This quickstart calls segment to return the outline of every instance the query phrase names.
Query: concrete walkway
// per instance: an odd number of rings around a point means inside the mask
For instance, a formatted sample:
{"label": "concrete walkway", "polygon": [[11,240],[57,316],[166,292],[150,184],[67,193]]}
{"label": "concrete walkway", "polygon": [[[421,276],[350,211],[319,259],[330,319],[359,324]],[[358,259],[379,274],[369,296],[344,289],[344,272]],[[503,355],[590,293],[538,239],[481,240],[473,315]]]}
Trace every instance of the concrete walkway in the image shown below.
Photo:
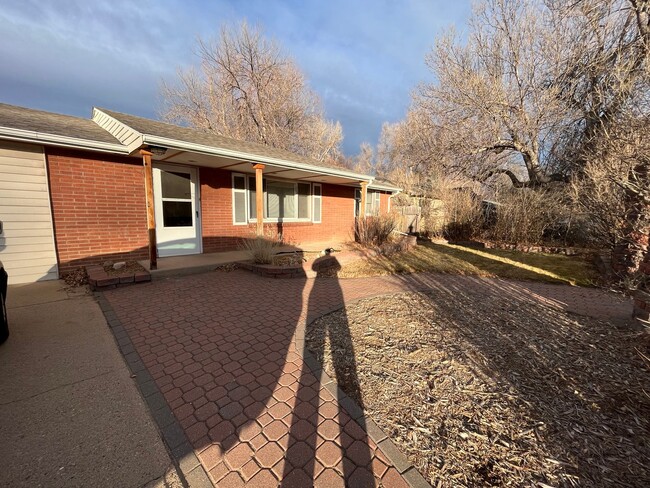
{"label": "concrete walkway", "polygon": [[64,290],[64,283],[57,281],[9,287],[7,300],[10,336],[0,349],[0,486],[15,487],[118,487],[178,487],[182,485],[153,421],[116,346],[115,341],[95,300],[82,289],[70,294]]}
{"label": "concrete walkway", "polygon": [[627,321],[631,312],[630,303],[601,290],[467,277],[429,274],[340,280],[332,278],[273,280],[242,271],[232,271],[164,279],[147,284],[105,292],[107,317],[133,370],[144,370],[142,388],[150,405],[157,405],[156,418],[171,409],[181,435],[168,426],[167,443],[189,463],[195,485],[240,486],[428,486],[421,476],[395,448],[391,441],[324,375],[304,347],[305,323],[360,298],[400,292],[425,290],[437,293],[468,294],[478,302],[488,294],[507,301],[511,297],[525,297],[533,307],[548,307],[615,322]]}

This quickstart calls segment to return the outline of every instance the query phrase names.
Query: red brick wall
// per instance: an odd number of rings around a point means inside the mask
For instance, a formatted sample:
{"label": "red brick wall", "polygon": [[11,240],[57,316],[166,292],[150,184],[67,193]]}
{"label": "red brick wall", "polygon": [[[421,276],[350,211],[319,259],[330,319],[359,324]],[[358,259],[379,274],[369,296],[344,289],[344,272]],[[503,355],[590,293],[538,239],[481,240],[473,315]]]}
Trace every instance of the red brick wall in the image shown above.
{"label": "red brick wall", "polygon": [[147,259],[147,229],[143,170],[140,158],[115,157],[103,154],[48,148],[46,152],[48,167],[57,253],[62,274],[82,265],[99,264],[107,260]]}
{"label": "red brick wall", "polygon": [[381,192],[380,197],[380,214],[383,215],[387,214],[389,211],[389,198],[391,194],[387,192]]}
{"label": "red brick wall", "polygon": [[[232,209],[231,172],[224,170],[201,167],[200,172],[203,252],[212,252],[237,249],[242,238],[251,237],[255,235],[255,225],[233,225]],[[285,239],[290,243],[301,245],[310,243],[335,244],[351,240],[354,220],[353,211],[354,199],[354,189],[351,187],[323,184],[322,215],[322,222],[318,224],[308,222],[275,224],[264,224],[269,231],[281,231]]]}

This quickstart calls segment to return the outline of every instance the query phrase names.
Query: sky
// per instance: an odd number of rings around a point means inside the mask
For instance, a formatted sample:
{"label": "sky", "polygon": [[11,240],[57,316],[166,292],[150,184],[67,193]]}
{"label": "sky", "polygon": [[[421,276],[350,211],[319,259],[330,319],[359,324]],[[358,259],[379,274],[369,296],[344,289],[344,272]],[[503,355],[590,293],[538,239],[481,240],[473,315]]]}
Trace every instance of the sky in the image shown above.
{"label": "sky", "polygon": [[423,61],[438,35],[452,25],[461,31],[470,15],[470,0],[306,0],[300,1],[238,0],[0,0],[0,102],[89,118],[93,105],[150,118],[158,118],[161,106],[159,91],[161,81],[174,82],[178,69],[196,64],[195,48],[197,38],[215,38],[222,23],[238,23],[244,20],[262,27],[266,36],[276,39],[303,70],[312,89],[321,96],[327,119],[341,121],[344,133],[343,151],[348,155],[356,154],[362,142],[377,143],[383,122],[395,122],[403,118],[410,102],[410,95],[419,83],[432,81],[433,77]]}

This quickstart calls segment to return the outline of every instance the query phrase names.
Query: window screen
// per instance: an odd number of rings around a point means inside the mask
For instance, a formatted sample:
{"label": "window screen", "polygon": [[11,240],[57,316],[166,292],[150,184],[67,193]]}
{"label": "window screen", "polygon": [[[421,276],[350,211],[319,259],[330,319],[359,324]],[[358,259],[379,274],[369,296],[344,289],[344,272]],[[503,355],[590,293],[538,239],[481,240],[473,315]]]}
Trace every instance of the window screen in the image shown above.
{"label": "window screen", "polygon": [[297,213],[296,204],[296,196],[294,183],[271,181],[267,181],[266,188],[266,217],[271,219],[296,218]]}
{"label": "window screen", "polygon": [[308,183],[298,183],[298,219],[308,219],[310,216],[310,195],[311,185]]}
{"label": "window screen", "polygon": [[320,184],[313,184],[313,214],[312,218],[314,223],[320,223],[322,216],[322,188]]}
{"label": "window screen", "polygon": [[247,224],[246,199],[246,180],[244,175],[238,175],[234,174],[233,177],[232,189],[233,193],[233,222],[236,224]]}

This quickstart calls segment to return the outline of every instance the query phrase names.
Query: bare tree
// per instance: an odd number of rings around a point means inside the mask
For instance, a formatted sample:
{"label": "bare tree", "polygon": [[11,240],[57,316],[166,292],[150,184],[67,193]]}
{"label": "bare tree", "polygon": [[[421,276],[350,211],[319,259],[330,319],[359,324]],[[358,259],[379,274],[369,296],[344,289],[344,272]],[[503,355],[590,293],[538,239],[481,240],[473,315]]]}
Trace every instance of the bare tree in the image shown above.
{"label": "bare tree", "polygon": [[552,152],[553,164],[566,170],[580,172],[588,160],[590,153],[601,137],[607,138],[607,133],[631,113],[650,88],[648,74],[648,57],[650,53],[650,3],[646,0],[547,0],[551,17],[551,29],[562,37],[564,49],[560,63],[558,74],[551,82],[559,91],[560,98],[572,111],[574,117],[570,124],[558,138],[557,145]]}
{"label": "bare tree", "polygon": [[161,92],[164,103],[162,118],[241,140],[261,143],[289,150],[323,161],[337,158],[342,138],[342,127],[325,119],[319,97],[309,89],[303,75],[293,60],[285,55],[276,42],[265,38],[259,28],[250,27],[244,22],[236,29],[223,26],[217,40],[198,40],[199,67],[185,71],[179,70],[176,83],[163,83]]}
{"label": "bare tree", "polygon": [[579,114],[560,138],[552,154],[556,166],[567,168],[575,174],[574,185],[576,201],[591,217],[599,234],[608,238],[613,249],[613,269],[622,276],[631,276],[639,271],[643,262],[650,261],[648,246],[650,231],[650,154],[648,142],[650,134],[650,0],[549,0],[556,30],[561,30],[569,41],[567,45],[572,47],[565,56],[565,69],[554,82],[561,89],[560,97]]}
{"label": "bare tree", "polygon": [[351,159],[352,169],[357,172],[365,174],[374,174],[376,162],[375,159],[375,151],[370,143],[364,142],[360,144],[359,153]]}
{"label": "bare tree", "polygon": [[[498,172],[506,174],[515,186],[538,186],[563,176],[547,173],[542,155],[558,125],[567,118],[566,109],[558,98],[558,90],[547,82],[553,76],[559,50],[556,38],[548,31],[543,6],[531,0],[488,0],[476,6],[471,20],[467,41],[462,43],[452,31],[438,41],[435,48],[425,60],[437,78],[437,83],[421,85],[414,101],[416,109],[427,114],[447,152],[454,154],[453,169],[463,170],[470,177],[484,179]],[[510,166],[517,160],[526,170],[527,179],[523,182]]]}

